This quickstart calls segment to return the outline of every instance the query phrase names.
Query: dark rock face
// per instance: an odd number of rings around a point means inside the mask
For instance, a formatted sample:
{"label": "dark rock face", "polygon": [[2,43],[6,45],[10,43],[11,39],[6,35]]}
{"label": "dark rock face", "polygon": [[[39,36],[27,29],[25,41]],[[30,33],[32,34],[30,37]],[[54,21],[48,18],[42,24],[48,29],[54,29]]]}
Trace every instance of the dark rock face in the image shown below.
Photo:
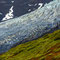
{"label": "dark rock face", "polygon": [[35,10],[39,7],[39,3],[42,3],[44,5],[46,3],[48,3],[53,0],[0,0],[0,13],[3,13],[1,14],[0,15],[0,22],[2,20],[9,11],[9,10],[11,7],[12,5],[13,7],[13,13],[14,17],[12,18],[17,17],[18,17],[22,15],[30,12]]}
{"label": "dark rock face", "polygon": [[43,7],[42,8],[40,7],[36,10],[30,13],[24,15],[17,18],[11,19],[0,23],[0,54],[7,51],[16,44],[20,43],[23,42],[21,43],[35,39],[39,37],[43,34],[58,26],[59,29],[60,27],[60,0],[55,0],[53,1],[48,4],[47,4]]}
{"label": "dark rock face", "polygon": [[[30,12],[35,10],[39,7],[39,3],[42,3],[44,5],[46,3],[48,3],[53,0],[27,0],[29,1],[25,0],[19,0],[19,2],[16,0],[14,4],[14,12],[17,12],[13,14],[16,16],[19,16]],[[27,10],[31,9],[31,11],[29,11]],[[18,6],[19,6],[19,7],[18,8]],[[19,10],[21,11],[18,11]]]}

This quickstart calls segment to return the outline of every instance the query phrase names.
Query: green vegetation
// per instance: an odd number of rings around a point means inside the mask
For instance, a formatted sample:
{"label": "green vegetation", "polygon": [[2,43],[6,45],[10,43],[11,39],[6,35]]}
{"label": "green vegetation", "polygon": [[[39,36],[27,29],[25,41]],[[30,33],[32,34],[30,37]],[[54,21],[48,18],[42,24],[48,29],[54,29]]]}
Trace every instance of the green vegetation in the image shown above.
{"label": "green vegetation", "polygon": [[23,44],[21,44],[11,49],[7,52],[1,55],[0,56],[0,60],[60,60],[60,30],[58,30],[52,33],[48,34],[47,34],[42,37],[37,39],[37,40],[30,41]]}

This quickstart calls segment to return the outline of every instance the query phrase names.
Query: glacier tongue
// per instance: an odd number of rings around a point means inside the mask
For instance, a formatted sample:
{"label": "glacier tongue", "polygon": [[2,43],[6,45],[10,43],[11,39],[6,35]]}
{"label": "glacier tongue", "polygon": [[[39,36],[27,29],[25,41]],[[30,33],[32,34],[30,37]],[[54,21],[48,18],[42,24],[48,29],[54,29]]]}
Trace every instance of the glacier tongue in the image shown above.
{"label": "glacier tongue", "polygon": [[53,0],[53,1],[47,4],[45,4],[45,6],[41,8],[39,8],[32,12],[24,15],[17,18],[11,19],[0,23],[0,54],[7,51],[13,46],[17,43],[17,44],[20,43],[21,43],[35,39],[39,37],[45,33],[58,26],[59,29],[60,27],[60,0]]}

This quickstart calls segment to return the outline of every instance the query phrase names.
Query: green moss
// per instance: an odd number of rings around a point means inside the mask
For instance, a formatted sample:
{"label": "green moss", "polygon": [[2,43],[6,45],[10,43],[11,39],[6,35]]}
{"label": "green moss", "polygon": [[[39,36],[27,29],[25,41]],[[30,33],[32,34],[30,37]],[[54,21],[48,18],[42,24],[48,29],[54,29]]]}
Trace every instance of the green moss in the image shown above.
{"label": "green moss", "polygon": [[58,60],[60,60],[60,54],[56,56],[55,55],[53,59]]}
{"label": "green moss", "polygon": [[[47,55],[49,55],[49,53],[50,53],[51,56],[52,52],[51,54],[50,52],[53,50],[51,49],[50,48],[59,43],[60,43],[60,30],[58,30],[54,32],[53,33],[47,34],[42,37],[37,39],[37,40],[30,41],[26,43],[22,44],[19,45],[11,49],[7,52],[1,55],[0,56],[0,60],[30,60],[28,59],[32,60],[33,57],[33,59],[36,58],[40,60],[45,59]],[[60,47],[59,50],[57,47],[54,51],[60,51]],[[56,50],[56,49],[57,49],[58,50]]]}

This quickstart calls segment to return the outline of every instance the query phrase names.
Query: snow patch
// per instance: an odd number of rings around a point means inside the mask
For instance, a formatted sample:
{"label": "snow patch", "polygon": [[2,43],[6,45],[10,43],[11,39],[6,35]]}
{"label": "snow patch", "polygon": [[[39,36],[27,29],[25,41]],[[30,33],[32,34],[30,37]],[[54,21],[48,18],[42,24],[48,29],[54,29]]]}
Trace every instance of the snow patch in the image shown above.
{"label": "snow patch", "polygon": [[28,6],[32,6],[32,4],[28,4]]}
{"label": "snow patch", "polygon": [[9,13],[7,13],[3,19],[2,20],[2,21],[13,18],[14,17],[13,12],[13,6],[12,6],[9,11]]}
{"label": "snow patch", "polygon": [[1,11],[0,14],[1,15],[2,15]]}
{"label": "snow patch", "polygon": [[38,5],[39,5],[38,9],[40,9],[43,5],[43,3],[39,3]]}
{"label": "snow patch", "polygon": [[32,9],[27,10],[30,12],[31,10]]}
{"label": "snow patch", "polygon": [[10,2],[14,3],[14,1],[12,1]]}

